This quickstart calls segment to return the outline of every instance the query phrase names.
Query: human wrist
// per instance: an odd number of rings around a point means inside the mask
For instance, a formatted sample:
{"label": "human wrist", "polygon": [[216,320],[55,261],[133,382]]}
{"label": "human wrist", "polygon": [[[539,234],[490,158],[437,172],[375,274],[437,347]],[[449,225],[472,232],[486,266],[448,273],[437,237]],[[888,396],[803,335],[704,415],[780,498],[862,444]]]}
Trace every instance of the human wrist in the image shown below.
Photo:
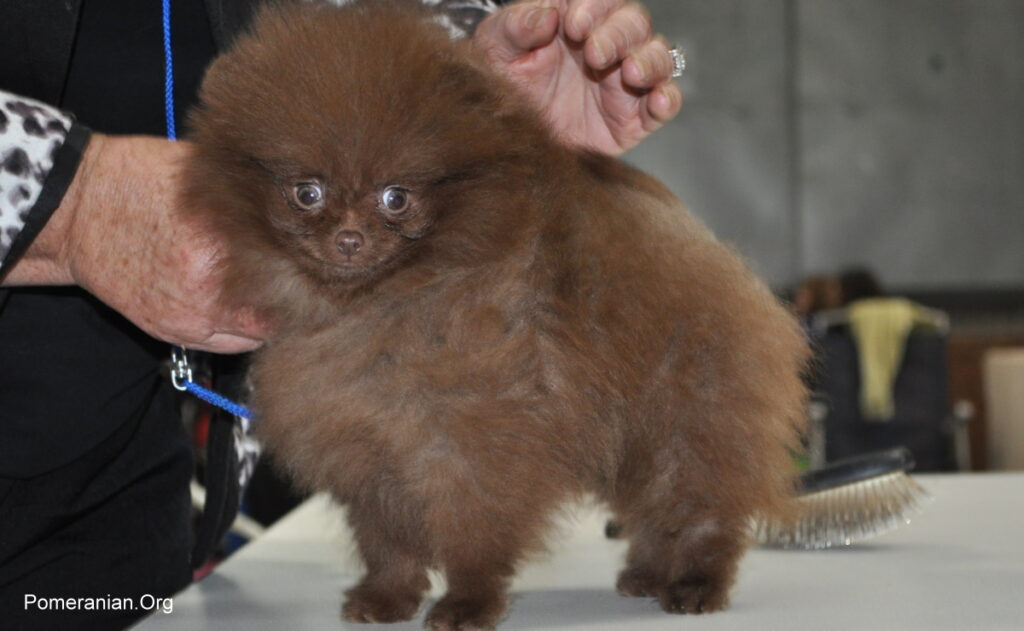
{"label": "human wrist", "polygon": [[82,266],[96,253],[98,245],[94,235],[104,231],[103,224],[111,220],[109,216],[116,209],[111,200],[111,192],[118,187],[120,178],[125,177],[125,170],[118,166],[116,157],[118,138],[96,133],[93,137],[83,156],[79,171],[69,188],[66,196],[54,217],[57,221],[49,252],[64,281],[90,289]]}

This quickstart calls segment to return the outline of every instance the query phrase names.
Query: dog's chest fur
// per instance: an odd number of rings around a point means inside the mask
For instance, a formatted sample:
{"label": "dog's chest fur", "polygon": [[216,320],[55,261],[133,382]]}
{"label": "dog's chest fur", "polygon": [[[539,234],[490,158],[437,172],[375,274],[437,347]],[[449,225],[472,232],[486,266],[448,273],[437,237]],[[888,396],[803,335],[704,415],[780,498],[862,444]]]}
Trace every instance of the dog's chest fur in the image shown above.
{"label": "dog's chest fur", "polygon": [[506,274],[481,278],[464,278],[407,294],[388,292],[384,298],[367,297],[339,310],[336,320],[318,331],[284,335],[258,353],[253,372],[256,411],[261,418],[261,433],[287,461],[316,462],[315,472],[301,471],[302,481],[318,487],[327,481],[334,491],[367,483],[366,477],[401,466],[406,477],[436,477],[438,467],[446,475],[460,466],[460,454],[482,449],[499,432],[517,432],[553,414],[559,377],[551,374],[543,359],[544,340],[536,321],[536,305],[525,286],[513,276]]}

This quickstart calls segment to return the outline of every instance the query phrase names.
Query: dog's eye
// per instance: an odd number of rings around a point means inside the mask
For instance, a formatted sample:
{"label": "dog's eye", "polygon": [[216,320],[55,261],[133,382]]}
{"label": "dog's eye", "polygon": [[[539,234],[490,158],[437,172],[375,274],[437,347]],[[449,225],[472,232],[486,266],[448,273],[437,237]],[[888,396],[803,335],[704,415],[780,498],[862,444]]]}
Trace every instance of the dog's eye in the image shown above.
{"label": "dog's eye", "polygon": [[310,210],[318,207],[324,199],[323,190],[321,185],[316,182],[300,182],[293,187],[293,200],[301,209]]}
{"label": "dog's eye", "polygon": [[407,189],[397,186],[388,186],[382,193],[380,199],[380,207],[382,211],[391,216],[396,216],[402,213],[409,206],[409,195]]}

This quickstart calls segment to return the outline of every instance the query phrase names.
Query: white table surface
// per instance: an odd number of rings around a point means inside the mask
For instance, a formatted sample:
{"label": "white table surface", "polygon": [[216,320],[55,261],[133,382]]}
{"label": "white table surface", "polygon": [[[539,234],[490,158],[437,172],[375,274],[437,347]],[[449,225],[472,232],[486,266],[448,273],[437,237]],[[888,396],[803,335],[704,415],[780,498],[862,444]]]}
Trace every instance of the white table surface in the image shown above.
{"label": "white table surface", "polygon": [[[652,600],[621,597],[612,589],[626,544],[603,539],[604,515],[594,508],[581,509],[554,544],[550,555],[526,566],[514,584],[512,606],[499,630],[693,630],[746,629],[761,631],[938,630],[1024,630],[1024,473],[913,476],[935,497],[910,523],[866,543],[847,548],[813,552],[752,549],[744,558],[728,611],[702,616],[673,616],[662,612]],[[176,596],[171,614],[158,613],[143,621],[138,629],[241,630],[374,630],[405,631],[422,628],[424,607],[415,621],[390,625],[362,625],[340,621],[341,592],[356,582],[361,572],[339,510],[320,496],[312,498],[217,568],[211,575]],[[439,594],[436,584],[427,605]]]}

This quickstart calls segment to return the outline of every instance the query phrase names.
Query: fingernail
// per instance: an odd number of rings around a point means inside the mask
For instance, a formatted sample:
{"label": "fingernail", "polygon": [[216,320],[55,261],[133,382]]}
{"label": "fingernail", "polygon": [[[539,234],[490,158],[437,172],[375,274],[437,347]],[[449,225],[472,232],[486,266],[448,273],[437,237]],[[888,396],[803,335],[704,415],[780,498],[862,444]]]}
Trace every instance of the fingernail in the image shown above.
{"label": "fingernail", "polygon": [[603,67],[607,63],[611,53],[608,49],[610,45],[604,40],[596,38],[590,39],[593,43],[598,65]]}
{"label": "fingernail", "polygon": [[524,19],[524,26],[530,30],[534,30],[538,28],[545,15],[549,9],[545,7],[541,7],[539,8],[534,8],[527,13]]}
{"label": "fingernail", "polygon": [[646,81],[650,74],[650,68],[647,62],[643,60],[638,57],[634,57],[632,61],[636,68],[638,72],[639,77],[638,77],[640,81]]}
{"label": "fingernail", "polygon": [[660,87],[658,91],[664,100],[665,104],[665,110],[670,113],[676,106],[677,101],[682,98],[680,94],[669,86],[665,85]]}
{"label": "fingernail", "polygon": [[588,12],[580,12],[575,18],[573,22],[575,28],[578,34],[585,38],[585,37],[589,35],[593,26],[593,18]]}

